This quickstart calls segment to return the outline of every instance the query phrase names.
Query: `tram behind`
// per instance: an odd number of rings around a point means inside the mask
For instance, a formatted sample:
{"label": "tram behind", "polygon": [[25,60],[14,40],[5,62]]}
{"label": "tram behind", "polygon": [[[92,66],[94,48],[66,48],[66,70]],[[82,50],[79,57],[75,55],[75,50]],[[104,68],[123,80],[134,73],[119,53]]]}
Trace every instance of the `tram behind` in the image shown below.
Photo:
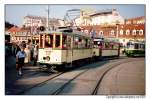
{"label": "tram behind", "polygon": [[128,42],[126,47],[125,48],[124,52],[125,52],[126,55],[130,57],[139,56],[145,56],[145,43],[143,42],[138,42],[130,41],[132,42]]}
{"label": "tram behind", "polygon": [[95,52],[95,56],[98,57],[119,57],[120,53],[120,43],[116,41],[118,40],[115,39],[111,40],[113,39],[103,38],[95,38],[94,41],[94,46],[93,51]]}
{"label": "tram behind", "polygon": [[60,32],[56,32],[44,31],[46,32],[42,32],[39,36],[39,51],[38,62],[45,65],[52,70],[55,69],[61,69],[65,67],[63,66],[68,67],[68,66],[70,67],[75,61],[75,63],[80,61],[81,60],[89,59],[91,58],[93,54],[92,49],[92,40],[89,36],[82,34],[84,33],[78,32],[72,32],[66,31]]}

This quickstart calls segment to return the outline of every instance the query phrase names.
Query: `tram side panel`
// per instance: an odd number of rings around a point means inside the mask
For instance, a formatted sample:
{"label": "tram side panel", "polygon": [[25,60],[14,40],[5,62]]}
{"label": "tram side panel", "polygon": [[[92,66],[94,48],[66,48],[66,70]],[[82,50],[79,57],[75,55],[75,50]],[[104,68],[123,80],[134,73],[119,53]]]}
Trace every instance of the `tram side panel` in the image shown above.
{"label": "tram side panel", "polygon": [[118,56],[118,50],[116,49],[117,50],[110,49],[112,50],[108,49],[102,49],[102,53],[101,56]]}
{"label": "tram side panel", "polygon": [[68,50],[62,50],[62,59],[61,57],[62,61],[63,62],[68,63],[72,63],[70,62],[80,60],[82,59],[91,58],[92,56],[92,49],[75,49],[71,50],[72,49]]}

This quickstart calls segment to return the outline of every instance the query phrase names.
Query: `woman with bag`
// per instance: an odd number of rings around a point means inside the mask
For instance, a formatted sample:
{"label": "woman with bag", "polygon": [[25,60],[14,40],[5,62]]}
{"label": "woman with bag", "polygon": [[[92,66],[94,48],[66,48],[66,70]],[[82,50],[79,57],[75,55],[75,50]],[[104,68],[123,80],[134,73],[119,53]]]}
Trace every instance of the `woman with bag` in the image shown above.
{"label": "woman with bag", "polygon": [[16,55],[16,68],[18,72],[19,75],[22,75],[22,68],[24,64],[24,60],[26,56],[25,50],[24,52],[25,47],[21,47],[21,51],[18,51]]}

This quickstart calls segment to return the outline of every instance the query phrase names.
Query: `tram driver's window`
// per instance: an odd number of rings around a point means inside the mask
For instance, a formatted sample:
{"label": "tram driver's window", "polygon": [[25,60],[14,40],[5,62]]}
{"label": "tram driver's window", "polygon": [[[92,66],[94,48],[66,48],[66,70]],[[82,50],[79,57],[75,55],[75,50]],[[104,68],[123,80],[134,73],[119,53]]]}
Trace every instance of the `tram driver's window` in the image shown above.
{"label": "tram driver's window", "polygon": [[45,47],[53,47],[53,35],[46,35],[45,38]]}
{"label": "tram driver's window", "polygon": [[40,43],[39,47],[42,48],[43,48],[43,35],[40,35]]}
{"label": "tram driver's window", "polygon": [[59,47],[60,47],[60,35],[56,35],[56,45],[54,46]]}
{"label": "tram driver's window", "polygon": [[67,48],[67,36],[65,35],[63,35],[62,42],[62,46],[63,48]]}

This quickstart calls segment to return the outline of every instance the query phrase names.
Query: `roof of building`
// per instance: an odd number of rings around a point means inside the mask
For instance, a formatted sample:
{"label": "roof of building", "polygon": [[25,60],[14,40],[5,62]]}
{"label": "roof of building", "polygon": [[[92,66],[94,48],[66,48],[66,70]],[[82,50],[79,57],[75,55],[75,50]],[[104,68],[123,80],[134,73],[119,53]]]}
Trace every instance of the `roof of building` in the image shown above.
{"label": "roof of building", "polygon": [[145,16],[141,16],[137,17],[126,19],[127,21],[134,20],[138,20],[145,19]]}
{"label": "roof of building", "polygon": [[116,9],[103,9],[105,10],[100,10],[95,12],[89,15],[92,16],[104,14],[113,14],[111,13],[115,10],[116,12]]}
{"label": "roof of building", "polygon": [[15,26],[7,30],[9,32],[24,32],[29,30],[18,27]]}

